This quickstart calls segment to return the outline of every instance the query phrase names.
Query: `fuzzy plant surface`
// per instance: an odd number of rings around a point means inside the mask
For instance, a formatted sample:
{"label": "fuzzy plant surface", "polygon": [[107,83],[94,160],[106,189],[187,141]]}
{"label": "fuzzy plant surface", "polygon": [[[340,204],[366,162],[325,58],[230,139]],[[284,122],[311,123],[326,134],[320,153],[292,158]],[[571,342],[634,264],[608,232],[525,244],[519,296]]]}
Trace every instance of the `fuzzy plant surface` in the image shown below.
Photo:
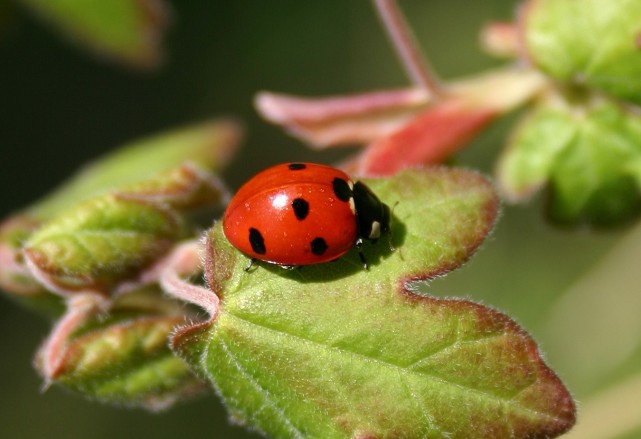
{"label": "fuzzy plant surface", "polygon": [[[365,271],[355,249],[337,261],[289,270],[259,262],[247,273],[248,259],[225,239],[220,223],[215,223],[199,246],[204,259],[201,266],[189,210],[225,200],[225,192],[216,175],[233,150],[238,134],[228,122],[217,122],[140,141],[90,166],[55,193],[5,222],[3,255],[13,263],[5,267],[5,288],[30,303],[40,303],[50,296],[60,297],[65,308],[35,359],[47,385],[57,384],[99,401],[158,410],[213,387],[223,399],[232,418],[272,437],[519,437],[556,436],[574,424],[575,405],[568,391],[541,357],[534,340],[509,317],[493,309],[462,299],[441,299],[424,294],[424,281],[443,275],[467,261],[493,229],[500,203],[492,185],[477,172],[443,167],[416,168],[383,178],[365,180],[379,197],[394,208],[390,235],[362,247],[371,269]],[[169,275],[193,278],[202,269],[206,287],[185,283],[195,295],[176,294]],[[208,320],[199,320],[197,311],[168,297],[167,293],[201,306],[211,314]]]}
{"label": "fuzzy plant surface", "polygon": [[364,271],[354,250],[338,261],[290,270],[262,263],[246,272],[248,259],[227,242],[219,222],[208,232],[205,247],[205,272],[210,295],[218,295],[220,303],[208,322],[182,327],[172,337],[172,348],[215,387],[227,406],[233,419],[274,437],[363,438],[404,437],[486,438],[491,437],[551,437],[568,430],[574,422],[574,402],[562,383],[544,363],[533,340],[513,320],[496,310],[462,299],[441,299],[420,294],[417,287],[421,282],[444,274],[467,260],[492,228],[499,203],[490,183],[474,172],[441,168],[405,171],[393,177],[366,182],[383,200],[392,203],[398,200],[392,223],[394,251],[382,240],[363,249],[371,268]]}
{"label": "fuzzy plant surface", "polygon": [[[65,341],[66,345],[58,368],[53,376],[47,377],[47,385],[56,384],[95,401],[133,407],[140,407],[153,411],[169,408],[174,403],[207,391],[208,385],[195,375],[185,363],[168,349],[167,339],[177,325],[181,324],[189,314],[182,303],[167,300],[158,287],[144,287],[121,296],[111,305],[108,313],[93,314],[86,317]],[[35,367],[45,376],[43,361],[44,353],[42,349],[36,354]]]}
{"label": "fuzzy plant surface", "polygon": [[[523,62],[444,84],[423,65],[408,33],[391,33],[398,52],[413,72],[414,88],[312,99],[262,91],[255,101],[260,114],[317,148],[361,142],[363,149],[337,166],[362,179],[392,209],[391,234],[361,248],[370,268],[365,270],[355,248],[336,261],[289,269],[258,261],[247,271],[249,259],[227,241],[219,221],[202,233],[229,197],[219,177],[236,148],[240,129],[231,121],[217,121],[137,141],[84,169],[54,193],[0,223],[0,287],[15,300],[56,319],[34,362],[46,385],[58,385],[102,402],[158,410],[212,388],[221,398],[232,420],[273,438],[549,438],[568,432],[575,423],[576,407],[570,392],[543,359],[534,339],[511,318],[491,307],[462,298],[430,296],[428,282],[462,265],[473,255],[494,227],[501,202],[492,184],[478,172],[441,166],[496,119],[526,104],[531,108],[499,161],[496,180],[506,200],[521,201],[542,187],[549,191],[548,218],[567,224],[617,225],[641,213],[639,141],[639,6],[627,0],[602,1],[525,0],[516,24],[507,27],[496,48]],[[162,0],[70,1],[21,0],[31,10],[78,43],[131,67],[152,67],[162,58],[159,42],[168,19]],[[389,30],[404,30],[393,0],[374,0]],[[207,223],[197,221],[204,208]]]}
{"label": "fuzzy plant surface", "polygon": [[228,120],[216,120],[160,134],[131,143],[86,167],[50,195],[13,215],[0,224],[0,286],[8,297],[55,320],[51,332],[37,353],[35,363],[47,386],[56,384],[101,402],[157,410],[169,407],[173,403],[207,390],[207,386],[168,348],[167,341],[174,328],[185,320],[196,318],[195,311],[167,297],[157,283],[154,267],[184,239],[193,237],[196,228],[194,212],[204,209],[209,212],[228,195],[213,171],[224,166],[235,149],[240,133],[235,123]]}

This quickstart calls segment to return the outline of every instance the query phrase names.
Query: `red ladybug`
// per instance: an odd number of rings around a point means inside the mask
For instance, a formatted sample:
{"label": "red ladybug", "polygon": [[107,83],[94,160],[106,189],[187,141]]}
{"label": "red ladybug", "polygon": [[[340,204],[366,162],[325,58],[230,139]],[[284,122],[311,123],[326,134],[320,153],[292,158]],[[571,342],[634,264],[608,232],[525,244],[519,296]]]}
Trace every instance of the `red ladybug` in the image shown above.
{"label": "red ladybug", "polygon": [[360,248],[364,239],[375,240],[390,230],[390,210],[364,183],[352,181],[346,173],[332,167],[310,163],[286,163],[269,168],[259,173],[243,185],[231,201],[223,217],[223,232],[232,245],[249,256],[253,259],[288,267],[316,264],[337,259],[356,245],[363,264],[367,270],[367,264]]}

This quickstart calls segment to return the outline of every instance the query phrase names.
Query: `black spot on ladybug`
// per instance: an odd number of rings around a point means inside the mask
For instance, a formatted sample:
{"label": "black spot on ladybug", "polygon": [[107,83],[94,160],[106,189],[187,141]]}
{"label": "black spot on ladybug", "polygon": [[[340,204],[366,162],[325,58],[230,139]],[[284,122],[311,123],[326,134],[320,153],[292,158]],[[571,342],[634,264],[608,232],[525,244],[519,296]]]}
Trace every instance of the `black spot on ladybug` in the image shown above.
{"label": "black spot on ladybug", "polygon": [[295,215],[298,220],[304,220],[307,216],[309,212],[309,203],[305,200],[301,198],[297,198],[292,201],[291,205],[294,211]]}
{"label": "black spot on ladybug", "polygon": [[266,254],[266,249],[263,238],[261,234],[258,230],[254,228],[249,228],[249,241],[252,248],[255,253],[260,254]]}
{"label": "black spot on ladybug", "polygon": [[301,170],[306,168],[306,165],[302,163],[292,163],[288,165],[288,168],[291,170]]}
{"label": "black spot on ladybug", "polygon": [[319,237],[317,237],[311,241],[311,246],[312,252],[313,254],[318,256],[323,255],[326,251],[328,247],[326,242],[323,238]]}
{"label": "black spot on ladybug", "polygon": [[343,179],[336,177],[332,183],[334,192],[338,199],[345,202],[349,201],[352,196],[352,190],[349,185],[348,182]]}

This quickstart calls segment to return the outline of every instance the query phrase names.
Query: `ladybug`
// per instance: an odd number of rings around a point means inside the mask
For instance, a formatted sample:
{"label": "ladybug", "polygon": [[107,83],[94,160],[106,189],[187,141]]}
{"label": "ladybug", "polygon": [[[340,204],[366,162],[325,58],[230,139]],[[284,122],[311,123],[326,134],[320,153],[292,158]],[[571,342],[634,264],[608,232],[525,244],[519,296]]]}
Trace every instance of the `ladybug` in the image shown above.
{"label": "ladybug", "polygon": [[309,163],[285,163],[268,168],[252,178],[241,187],[229,204],[223,217],[223,231],[230,243],[239,250],[252,258],[246,270],[257,260],[290,268],[336,260],[356,245],[363,267],[367,269],[367,263],[360,249],[364,239],[374,241],[390,231],[390,208],[385,204],[362,182],[353,182],[347,174],[340,170],[324,165]]}

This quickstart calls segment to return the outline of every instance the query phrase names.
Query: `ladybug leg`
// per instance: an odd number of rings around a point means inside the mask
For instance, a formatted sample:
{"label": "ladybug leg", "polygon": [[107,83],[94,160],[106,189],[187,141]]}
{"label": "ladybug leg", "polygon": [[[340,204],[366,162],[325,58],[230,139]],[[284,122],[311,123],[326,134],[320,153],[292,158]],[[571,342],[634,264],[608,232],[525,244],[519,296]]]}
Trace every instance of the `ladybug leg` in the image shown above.
{"label": "ladybug leg", "polygon": [[367,261],[364,255],[360,249],[359,248],[358,252],[360,259],[364,269],[367,270],[369,270]]}
{"label": "ladybug leg", "polygon": [[361,248],[363,243],[363,239],[359,237],[357,240],[355,245],[357,249],[359,257],[363,266],[365,270],[368,270],[368,264],[366,259],[363,253]]}
{"label": "ladybug leg", "polygon": [[[388,243],[390,251],[393,252],[397,249],[396,248],[393,244],[393,236],[391,226],[388,233]],[[398,205],[400,201],[397,200],[392,207],[390,217],[390,221],[391,223],[391,218],[393,215],[395,209]],[[401,255],[401,260],[402,258],[402,253],[400,253]]]}
{"label": "ladybug leg", "polygon": [[256,261],[256,259],[254,258],[250,258],[247,265],[244,269],[245,272],[249,272],[249,271],[252,267]]}
{"label": "ladybug leg", "polygon": [[280,265],[280,267],[286,270],[293,270],[293,269],[302,267],[303,266],[291,265]]}

